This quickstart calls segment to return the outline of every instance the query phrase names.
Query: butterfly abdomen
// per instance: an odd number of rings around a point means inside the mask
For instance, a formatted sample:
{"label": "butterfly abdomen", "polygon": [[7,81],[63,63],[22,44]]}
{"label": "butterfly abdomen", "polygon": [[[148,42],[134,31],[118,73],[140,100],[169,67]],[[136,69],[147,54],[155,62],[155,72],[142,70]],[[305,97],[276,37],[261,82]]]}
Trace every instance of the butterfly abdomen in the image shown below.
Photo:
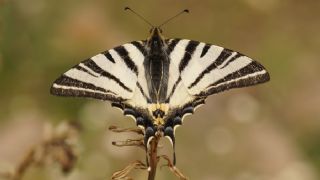
{"label": "butterfly abdomen", "polygon": [[166,97],[168,79],[169,67],[169,59],[165,56],[160,53],[155,53],[151,51],[150,50],[150,54],[145,58],[144,64],[146,72],[145,71],[146,75],[149,92],[151,96],[152,101],[156,103],[157,102],[164,102]]}

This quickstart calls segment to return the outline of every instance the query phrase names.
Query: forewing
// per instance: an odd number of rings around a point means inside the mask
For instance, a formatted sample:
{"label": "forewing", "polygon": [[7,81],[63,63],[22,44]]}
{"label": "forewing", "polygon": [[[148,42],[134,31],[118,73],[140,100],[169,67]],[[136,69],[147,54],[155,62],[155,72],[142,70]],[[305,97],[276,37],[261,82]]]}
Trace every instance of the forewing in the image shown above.
{"label": "forewing", "polygon": [[101,53],[88,59],[73,67],[58,78],[53,84],[51,88],[51,93],[60,96],[73,96],[88,97],[103,100],[107,100],[115,102],[127,102],[141,107],[145,106],[146,102],[149,97],[146,87],[146,81],[144,77],[144,69],[143,65],[144,57],[144,42],[140,41],[137,41],[125,44]]}
{"label": "forewing", "polygon": [[[177,71],[175,73],[180,75],[179,77],[190,95],[197,96],[206,96],[233,88],[237,88],[254,85],[265,82],[269,80],[269,75],[265,68],[258,62],[240,53],[218,46],[195,41],[182,39],[183,40],[173,39],[168,41],[171,51],[169,55],[171,62],[171,72]],[[175,44],[170,46],[170,44]]]}

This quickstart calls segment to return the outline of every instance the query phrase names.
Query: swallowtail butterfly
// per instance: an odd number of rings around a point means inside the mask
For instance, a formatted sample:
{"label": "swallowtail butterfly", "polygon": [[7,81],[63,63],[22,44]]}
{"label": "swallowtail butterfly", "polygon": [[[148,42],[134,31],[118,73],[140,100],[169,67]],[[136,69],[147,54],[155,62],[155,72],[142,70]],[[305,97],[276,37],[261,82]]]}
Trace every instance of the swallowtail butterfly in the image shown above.
{"label": "swallowtail butterfly", "polygon": [[[174,39],[167,39],[162,36],[162,31],[160,26],[151,26],[150,35],[146,40],[130,42],[100,53],[90,58],[83,61],[60,76],[53,84],[51,88],[51,94],[61,96],[66,96],[85,97],[99,99],[105,101],[110,101],[112,106],[121,109],[125,115],[131,116],[135,119],[136,125],[144,131],[144,143],[147,151],[150,140],[156,135],[164,136],[169,138],[174,148],[175,146],[175,131],[177,127],[183,124],[183,118],[188,114],[193,114],[196,108],[205,103],[205,99],[211,95],[234,88],[240,88],[266,82],[270,79],[268,72],[260,63],[238,52],[218,46],[193,40],[173,38]],[[175,153],[173,163],[176,163]],[[127,8],[139,16],[142,16]]]}

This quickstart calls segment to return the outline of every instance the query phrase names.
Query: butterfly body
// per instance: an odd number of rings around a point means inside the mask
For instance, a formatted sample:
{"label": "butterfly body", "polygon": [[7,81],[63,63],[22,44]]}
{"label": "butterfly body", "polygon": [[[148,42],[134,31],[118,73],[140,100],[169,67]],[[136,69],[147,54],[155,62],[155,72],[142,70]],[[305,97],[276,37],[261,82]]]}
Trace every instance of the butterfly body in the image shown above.
{"label": "butterfly body", "polygon": [[113,107],[117,107],[123,111],[124,115],[130,116],[134,118],[137,126],[143,129],[145,145],[147,150],[150,140],[156,136],[167,136],[175,148],[175,131],[183,122],[185,116],[194,112],[196,108],[205,103],[205,99],[210,95],[234,88],[249,86],[265,82],[269,80],[269,74],[261,64],[242,54],[222,47],[201,42],[184,39],[163,39],[160,28],[152,27],[150,37],[144,41],[134,41],[114,48],[101,53],[82,62],[65,73],[54,82],[51,91],[52,94],[62,96],[73,96],[88,97],[103,100],[111,101]]}
{"label": "butterfly body", "polygon": [[159,28],[153,28],[151,32],[151,36],[145,44],[146,53],[145,51],[146,56],[144,61],[144,65],[147,82],[150,96],[153,103],[164,103],[166,98],[167,88],[167,84],[169,72],[169,65],[170,61],[166,53],[165,41],[161,36]]}

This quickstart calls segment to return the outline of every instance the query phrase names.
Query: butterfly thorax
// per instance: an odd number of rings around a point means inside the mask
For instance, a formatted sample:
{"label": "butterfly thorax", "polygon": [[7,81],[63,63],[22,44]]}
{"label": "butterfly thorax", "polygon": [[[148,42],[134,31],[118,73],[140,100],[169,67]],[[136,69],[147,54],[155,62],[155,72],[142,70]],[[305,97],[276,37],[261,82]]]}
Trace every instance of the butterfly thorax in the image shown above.
{"label": "butterfly thorax", "polygon": [[168,106],[165,101],[166,101],[169,70],[169,59],[166,53],[166,47],[165,42],[161,34],[161,30],[158,28],[153,28],[151,31],[151,35],[148,39],[146,45],[146,50],[147,48],[145,59],[144,61],[145,75],[147,82],[148,90],[151,98],[151,102],[149,110],[154,120],[155,125],[164,125],[164,117],[168,111]]}

